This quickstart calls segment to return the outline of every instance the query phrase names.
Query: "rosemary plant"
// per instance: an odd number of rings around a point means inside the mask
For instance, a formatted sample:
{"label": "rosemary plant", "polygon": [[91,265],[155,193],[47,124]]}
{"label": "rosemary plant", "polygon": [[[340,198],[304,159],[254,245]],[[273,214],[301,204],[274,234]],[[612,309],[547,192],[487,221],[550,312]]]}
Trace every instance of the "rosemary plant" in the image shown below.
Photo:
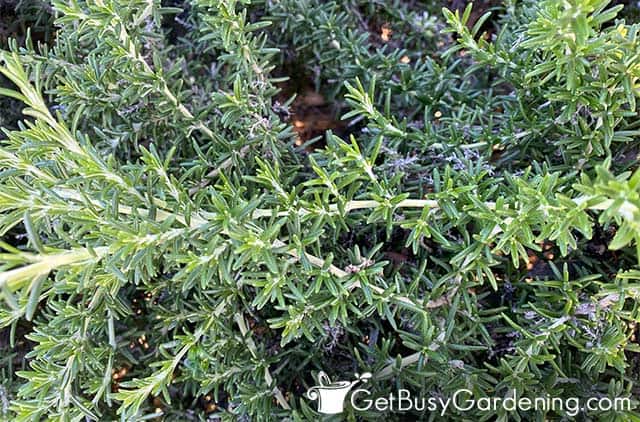
{"label": "rosemary plant", "polygon": [[[439,12],[418,2],[193,0],[52,0],[46,12],[55,20],[55,37],[49,43],[11,40],[0,53],[3,104],[21,104],[22,121],[4,123],[0,151],[0,415],[9,420],[317,420],[320,416],[304,394],[321,370],[336,378],[371,372],[370,389],[379,397],[403,387],[418,396],[449,396],[467,388],[476,396],[629,397],[629,408],[582,412],[583,420],[640,421],[637,398],[640,391],[640,183],[637,106],[640,84],[640,27],[617,17],[621,7],[604,0],[506,2],[471,22],[473,10]],[[332,102],[344,129],[307,146],[295,137],[291,87],[304,78]],[[557,420],[574,416],[563,410],[452,410],[445,420]],[[343,416],[348,420],[439,418],[425,409],[400,414],[358,410],[347,404]]]}

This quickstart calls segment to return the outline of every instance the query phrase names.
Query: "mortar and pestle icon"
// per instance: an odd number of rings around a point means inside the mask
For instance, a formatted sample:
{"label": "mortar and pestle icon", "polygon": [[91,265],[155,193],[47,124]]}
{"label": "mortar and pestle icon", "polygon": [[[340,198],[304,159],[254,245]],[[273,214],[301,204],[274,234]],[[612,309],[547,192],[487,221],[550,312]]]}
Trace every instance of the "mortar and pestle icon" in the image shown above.
{"label": "mortar and pestle icon", "polygon": [[322,371],[318,373],[318,380],[320,384],[312,387],[306,392],[306,396],[311,400],[318,400],[318,412],[325,414],[337,414],[342,413],[344,405],[344,401],[348,393],[359,381],[366,382],[372,377],[371,373],[366,372],[361,375],[355,374],[357,380],[351,381],[342,381],[332,382],[325,372]]}

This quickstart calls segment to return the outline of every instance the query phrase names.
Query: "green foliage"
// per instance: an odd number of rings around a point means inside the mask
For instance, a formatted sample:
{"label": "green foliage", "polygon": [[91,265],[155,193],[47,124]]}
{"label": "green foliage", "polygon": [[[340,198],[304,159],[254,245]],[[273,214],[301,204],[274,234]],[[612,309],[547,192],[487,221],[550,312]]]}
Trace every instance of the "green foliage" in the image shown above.
{"label": "green foliage", "polygon": [[612,143],[631,142],[638,133],[633,119],[636,114],[636,96],[640,65],[637,50],[638,25],[611,24],[623,5],[607,8],[610,1],[599,1],[560,2],[554,1],[542,2],[534,8],[536,16],[516,31],[506,27],[498,36],[495,44],[474,40],[482,22],[488,15],[479,20],[471,31],[466,28],[471,6],[460,16],[445,10],[445,16],[452,29],[460,35],[460,44],[448,50],[449,55],[465,47],[479,63],[489,65],[500,71],[516,90],[516,99],[528,97],[539,98],[535,108],[545,113],[544,119],[559,130],[558,137],[551,135],[551,144],[574,156],[581,167],[590,156],[610,155]]}
{"label": "green foliage", "polygon": [[[56,40],[34,47],[31,37],[0,52],[0,72],[7,81],[0,94],[22,104],[24,119],[16,128],[6,126],[0,145],[0,328],[7,330],[8,344],[0,343],[0,415],[10,420],[205,420],[313,420],[319,417],[302,395],[320,369],[336,378],[372,372],[371,389],[381,395],[406,387],[417,396],[449,396],[459,388],[472,388],[475,395],[545,397],[638,396],[640,306],[640,171],[637,164],[638,27],[615,18],[621,8],[590,0],[507,3],[468,26],[473,10],[443,13],[445,23],[411,2],[191,0],[185,3],[144,0],[52,1]],[[314,148],[297,145],[290,119],[294,102],[280,90],[290,84],[285,73],[313,82],[333,102],[347,133],[328,133]],[[476,410],[446,415],[453,420],[554,420],[571,416],[562,411],[490,412]],[[584,414],[591,420],[638,420],[638,409]],[[347,408],[346,419],[379,419]],[[384,23],[394,30],[386,40],[377,32]],[[413,418],[436,418],[416,411]],[[493,38],[481,35],[490,26]]]}

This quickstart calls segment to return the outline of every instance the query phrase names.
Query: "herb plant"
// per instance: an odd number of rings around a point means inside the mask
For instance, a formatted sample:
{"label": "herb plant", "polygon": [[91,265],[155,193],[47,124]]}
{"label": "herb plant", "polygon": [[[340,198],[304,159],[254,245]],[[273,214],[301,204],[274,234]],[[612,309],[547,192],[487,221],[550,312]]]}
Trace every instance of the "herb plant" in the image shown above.
{"label": "herb plant", "polygon": [[[447,396],[464,387],[481,396],[628,397],[638,406],[640,366],[640,184],[637,101],[640,90],[640,26],[620,19],[621,7],[604,0],[506,1],[480,17],[470,5],[457,12],[418,2],[284,0],[280,1],[192,0],[53,0],[37,22],[55,21],[53,40],[11,40],[0,53],[3,105],[22,108],[22,121],[5,121],[0,148],[0,352],[0,416],[10,420],[317,420],[319,415],[303,395],[321,370],[336,378],[371,371],[370,387],[380,396],[404,387],[418,396]],[[295,84],[309,84],[331,102],[342,129],[312,140],[301,140],[294,130]],[[475,410],[448,414],[450,420],[557,420],[570,417],[562,411],[505,413]],[[640,412],[635,408],[582,414],[585,420],[640,421]],[[382,414],[346,408],[346,420],[377,420]],[[415,411],[410,417],[436,420],[438,415]]]}

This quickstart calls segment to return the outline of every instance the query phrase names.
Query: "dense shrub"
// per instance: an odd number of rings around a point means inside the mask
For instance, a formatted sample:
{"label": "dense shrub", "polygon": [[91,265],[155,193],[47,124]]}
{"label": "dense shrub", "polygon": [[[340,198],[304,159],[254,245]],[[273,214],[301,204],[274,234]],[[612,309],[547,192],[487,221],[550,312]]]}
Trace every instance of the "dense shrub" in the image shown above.
{"label": "dense shrub", "polygon": [[[634,407],[640,390],[640,194],[638,96],[640,92],[640,27],[621,18],[621,7],[602,0],[505,1],[486,13],[471,6],[455,11],[413,1],[219,0],[53,0],[50,7],[28,12],[39,42],[29,32],[0,51],[4,135],[0,145],[0,328],[0,415],[9,420],[205,420],[314,420],[320,417],[304,394],[322,370],[335,379],[371,372],[370,389],[381,397],[404,387],[417,396],[449,397],[456,389],[469,388],[477,396],[630,397]],[[563,410],[530,412],[483,411],[401,414],[358,411],[347,406],[345,419],[556,420],[575,417]],[[584,420],[640,420],[635,409],[582,413]],[[17,107],[24,108],[21,123],[10,117]]]}

